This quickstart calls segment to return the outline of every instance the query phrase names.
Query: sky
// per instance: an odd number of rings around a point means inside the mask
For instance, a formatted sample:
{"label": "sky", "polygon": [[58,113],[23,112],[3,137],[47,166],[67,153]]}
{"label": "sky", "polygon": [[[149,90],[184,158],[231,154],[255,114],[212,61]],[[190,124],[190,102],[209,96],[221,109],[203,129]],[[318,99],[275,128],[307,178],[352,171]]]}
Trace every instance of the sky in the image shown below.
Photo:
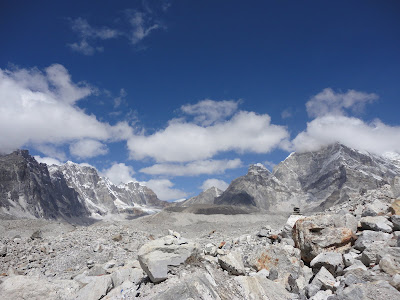
{"label": "sky", "polygon": [[15,1],[0,2],[0,153],[8,153],[16,149],[27,149],[41,162],[61,164],[69,160],[78,163],[90,164],[116,184],[136,180],[148,185],[163,200],[189,198],[212,186],[225,189],[232,180],[245,174],[250,164],[261,163],[271,169],[294,151],[312,151],[336,142],[358,149],[380,155],[390,151],[400,153],[400,2],[395,0],[375,1],[366,0],[326,1],[163,1]]}

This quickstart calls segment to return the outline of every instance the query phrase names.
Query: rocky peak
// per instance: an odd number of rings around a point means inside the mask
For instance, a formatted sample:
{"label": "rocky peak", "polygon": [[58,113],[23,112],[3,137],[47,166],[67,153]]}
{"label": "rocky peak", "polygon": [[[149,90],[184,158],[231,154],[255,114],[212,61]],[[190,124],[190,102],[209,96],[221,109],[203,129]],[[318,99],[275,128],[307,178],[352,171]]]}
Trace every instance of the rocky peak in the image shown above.
{"label": "rocky peak", "polygon": [[251,165],[250,166],[248,170],[248,175],[259,176],[269,176],[271,173],[263,164],[259,163]]}
{"label": "rocky peak", "polygon": [[223,192],[219,189],[215,187],[212,187],[204,191],[197,196],[191,198],[179,204],[182,206],[189,206],[203,204],[214,204],[214,200],[215,198],[220,196]]}
{"label": "rocky peak", "polygon": [[250,166],[248,174],[234,180],[225,192],[215,200],[217,204],[232,204],[253,205],[259,208],[289,211],[295,206],[300,207],[304,210],[320,210],[345,201],[368,190],[373,190],[388,184],[395,190],[400,191],[400,167],[390,159],[353,149],[338,143],[336,143],[316,151],[292,153],[282,162],[275,167],[272,174],[266,168],[259,164]]}

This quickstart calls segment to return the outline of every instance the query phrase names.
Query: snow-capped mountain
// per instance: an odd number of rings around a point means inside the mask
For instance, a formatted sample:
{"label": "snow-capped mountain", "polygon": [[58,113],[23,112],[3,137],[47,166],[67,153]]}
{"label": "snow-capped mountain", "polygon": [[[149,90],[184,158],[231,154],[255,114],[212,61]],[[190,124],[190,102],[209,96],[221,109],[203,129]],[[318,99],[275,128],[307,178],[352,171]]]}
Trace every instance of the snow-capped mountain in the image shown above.
{"label": "snow-capped mountain", "polygon": [[39,163],[25,150],[19,150],[9,154],[0,156],[0,217],[5,218],[45,218],[50,219],[63,218],[67,219],[74,218],[81,218],[89,216],[89,212],[80,200],[79,195],[76,191],[68,186],[65,179],[61,176],[55,177],[51,177],[46,164]]}
{"label": "snow-capped mountain", "polygon": [[93,216],[100,216],[122,212],[128,212],[133,209],[148,210],[152,209],[148,206],[163,208],[167,203],[158,199],[155,193],[147,187],[137,182],[130,182],[126,184],[122,184],[118,186],[113,184],[108,178],[100,176],[95,168],[90,166],[78,164],[72,162],[68,162],[60,166],[53,165],[48,168],[52,177],[58,176],[57,174],[62,173],[67,182],[68,186],[77,191],[81,199]]}
{"label": "snow-capped mountain", "polygon": [[251,166],[247,175],[235,179],[221,196],[215,199],[215,204],[238,204],[255,206],[262,209],[284,211],[290,211],[295,205],[305,210],[322,210],[333,205],[346,201],[350,198],[381,187],[386,184],[390,185],[395,194],[400,192],[400,167],[395,156],[389,158],[379,156],[349,148],[343,145],[336,143],[318,151],[301,153],[293,153],[275,167],[272,173],[260,164]]}
{"label": "snow-capped mountain", "polygon": [[89,217],[100,218],[121,213],[140,214],[154,211],[167,205],[164,201],[159,200],[153,191],[137,182],[131,182],[117,186],[111,183],[109,179],[99,176],[97,170],[93,167],[69,162],[60,166],[38,163],[26,150],[19,150],[9,154],[0,156],[0,218],[40,218],[55,219],[59,218],[72,219]]}

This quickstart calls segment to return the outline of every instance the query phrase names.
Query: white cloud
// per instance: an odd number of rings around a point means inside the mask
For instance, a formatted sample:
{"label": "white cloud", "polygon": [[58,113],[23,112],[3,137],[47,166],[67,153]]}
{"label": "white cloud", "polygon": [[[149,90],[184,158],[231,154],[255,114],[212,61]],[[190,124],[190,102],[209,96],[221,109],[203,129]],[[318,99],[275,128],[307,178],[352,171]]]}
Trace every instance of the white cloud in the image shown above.
{"label": "white cloud", "polygon": [[118,108],[125,100],[126,95],[127,97],[127,91],[126,93],[125,89],[121,88],[120,91],[120,93],[118,97],[114,98],[114,108]]}
{"label": "white cloud", "polygon": [[89,158],[100,155],[104,155],[108,153],[108,149],[106,145],[98,141],[89,139],[84,139],[76,142],[70,145],[70,153],[75,156],[79,158]]}
{"label": "white cloud", "polygon": [[365,104],[371,103],[379,98],[377,94],[371,93],[370,94],[353,90],[349,90],[345,93],[338,93],[334,92],[331,88],[326,88],[321,92],[311,98],[306,104],[307,111],[310,117],[320,117],[328,114],[337,115],[345,115],[346,110],[350,110],[354,113],[360,113],[364,108]]}
{"label": "white cloud", "polygon": [[104,50],[102,47],[94,47],[89,44],[85,39],[84,39],[77,43],[77,42],[69,44],[68,45],[73,51],[81,53],[88,56],[93,55],[96,51],[101,52]]}
{"label": "white cloud", "polygon": [[377,154],[382,154],[388,151],[396,152],[400,153],[400,127],[396,126],[388,126],[377,120],[371,123],[367,123],[357,118],[352,117],[327,115],[323,117],[317,118],[307,124],[307,129],[296,137],[293,141],[293,145],[295,150],[300,152],[317,150],[324,146],[338,142],[353,148],[370,152]]}
{"label": "white cloud", "polygon": [[181,110],[186,114],[194,116],[194,123],[204,126],[208,126],[220,121],[224,120],[228,117],[232,116],[237,110],[240,101],[227,100],[221,101],[216,101],[208,99],[205,99],[193,105],[189,104],[181,106]]}
{"label": "white cloud", "polygon": [[94,43],[98,40],[105,40],[119,37],[122,33],[117,30],[106,27],[102,27],[98,28],[91,26],[88,21],[82,18],[78,18],[71,21],[71,28],[80,38],[79,42],[72,43],[68,45],[72,50],[86,55],[93,55],[96,51],[101,52],[105,49],[102,47],[95,47],[89,44],[89,41]]}
{"label": "white cloud", "polygon": [[108,140],[112,141],[127,138],[131,135],[131,128],[125,123],[119,123],[114,126],[100,122],[92,115],[88,115],[81,109],[76,106],[76,102],[93,93],[93,88],[83,83],[74,83],[66,69],[62,65],[54,64],[47,68],[42,72],[35,68],[31,69],[0,70],[0,97],[1,101],[0,112],[0,152],[8,152],[26,145],[30,145],[49,156],[64,160],[66,155],[57,150],[57,146],[74,141],[84,139],[100,140],[104,141]]}
{"label": "white cloud", "polygon": [[237,158],[232,160],[208,160],[196,161],[185,164],[156,164],[152,166],[141,169],[140,171],[147,174],[156,175],[188,176],[191,176],[203,174],[219,174],[223,173],[228,169],[232,169],[240,167],[242,164],[241,160]]}
{"label": "white cloud", "polygon": [[149,136],[141,135],[136,135],[128,140],[128,146],[132,158],[137,159],[142,159],[146,157],[151,157],[160,162],[184,162],[208,159],[221,152],[234,151],[241,153],[249,152],[258,153],[267,153],[287,141],[289,134],[285,127],[271,124],[270,116],[266,114],[260,115],[253,112],[239,111],[229,120],[206,127],[191,123],[186,122],[180,119],[170,122],[166,128],[155,133]]}
{"label": "white cloud", "polygon": [[285,109],[283,112],[282,110],[281,117],[282,119],[286,119],[291,117],[293,116],[292,109],[290,108]]}
{"label": "white cloud", "polygon": [[174,184],[170,180],[164,179],[152,179],[144,183],[147,186],[155,192],[157,196],[160,200],[166,200],[164,201],[178,199],[182,198],[187,197],[187,193],[181,190],[173,188]]}
{"label": "white cloud", "polygon": [[106,177],[110,179],[110,181],[117,185],[121,183],[127,183],[131,181],[136,181],[136,179],[132,177],[135,173],[132,167],[128,166],[123,163],[114,163],[111,167],[107,169],[103,169],[100,173],[101,175]]}
{"label": "white cloud", "polygon": [[51,165],[60,165],[64,164],[60,161],[54,158],[48,157],[34,156],[35,159],[40,163],[44,163],[50,166]]}
{"label": "white cloud", "polygon": [[204,181],[201,187],[202,190],[204,191],[212,187],[215,187],[223,191],[224,191],[228,188],[229,184],[226,182],[225,181],[213,178],[212,178]]}
{"label": "white cloud", "polygon": [[128,16],[129,21],[132,27],[130,34],[130,40],[132,44],[137,44],[147,36],[154,30],[161,28],[160,24],[159,24],[153,19],[149,13],[145,13],[133,10],[127,10],[126,12]]}

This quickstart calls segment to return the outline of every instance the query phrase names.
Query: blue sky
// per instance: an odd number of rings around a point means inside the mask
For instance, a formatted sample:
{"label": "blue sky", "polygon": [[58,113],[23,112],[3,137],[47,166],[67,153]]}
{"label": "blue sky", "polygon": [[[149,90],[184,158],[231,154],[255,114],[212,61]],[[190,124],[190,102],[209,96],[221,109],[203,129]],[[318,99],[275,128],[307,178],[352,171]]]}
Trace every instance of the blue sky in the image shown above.
{"label": "blue sky", "polygon": [[338,141],[359,149],[379,154],[389,151],[400,152],[399,104],[400,60],[400,3],[395,1],[86,1],[3,1],[0,5],[0,103],[0,152],[7,152],[17,148],[26,148],[43,161],[48,161],[89,163],[116,182],[134,179],[147,183],[163,199],[174,199],[196,195],[204,188],[215,185],[223,188],[233,179],[246,173],[249,164],[260,162],[270,167],[284,159],[292,151],[308,151]]}

